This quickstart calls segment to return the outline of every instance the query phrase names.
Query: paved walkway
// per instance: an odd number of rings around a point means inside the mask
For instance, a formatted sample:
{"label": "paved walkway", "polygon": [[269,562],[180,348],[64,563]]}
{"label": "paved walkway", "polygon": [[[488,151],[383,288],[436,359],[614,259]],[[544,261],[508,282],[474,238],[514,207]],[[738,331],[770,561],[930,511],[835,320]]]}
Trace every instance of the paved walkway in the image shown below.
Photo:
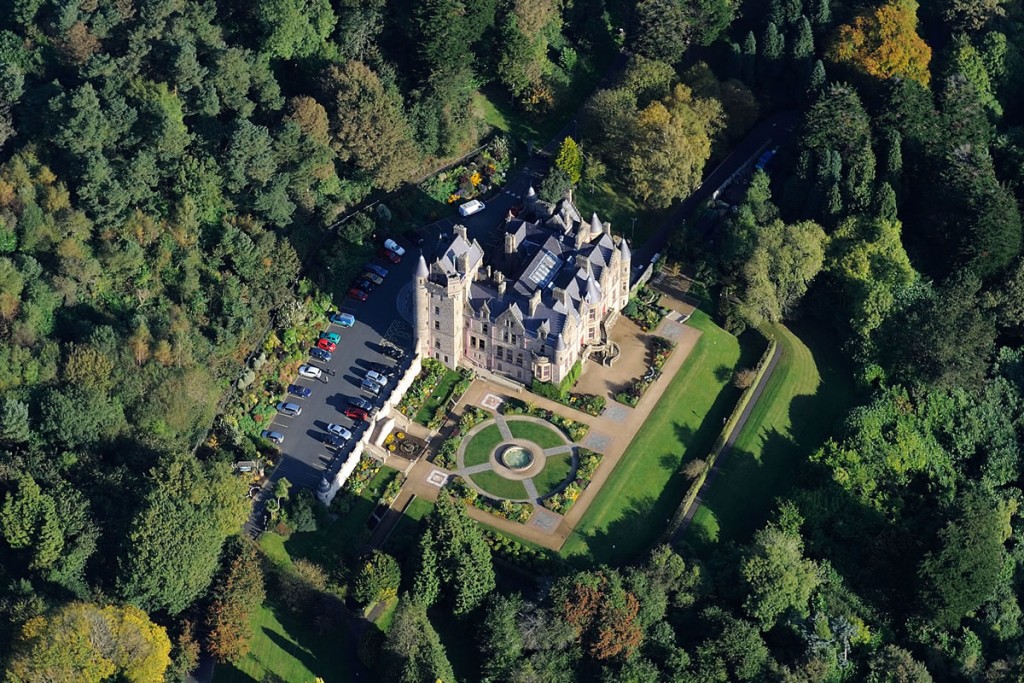
{"label": "paved walkway", "polygon": [[685,532],[701,504],[706,493],[718,475],[720,466],[731,452],[735,442],[745,426],[750,414],[760,398],[774,371],[782,355],[782,345],[778,344],[759,384],[754,391],[744,410],[738,419],[736,424],[729,437],[719,453],[711,470],[708,474],[687,514],[674,534],[671,540],[673,544],[679,543],[683,538]]}

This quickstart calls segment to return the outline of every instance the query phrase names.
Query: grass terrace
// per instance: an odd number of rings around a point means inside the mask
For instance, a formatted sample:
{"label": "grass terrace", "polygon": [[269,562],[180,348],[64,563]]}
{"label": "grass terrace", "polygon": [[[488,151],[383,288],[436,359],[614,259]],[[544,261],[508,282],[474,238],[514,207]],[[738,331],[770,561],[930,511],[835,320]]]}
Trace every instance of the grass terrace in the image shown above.
{"label": "grass terrace", "polygon": [[464,455],[464,462],[466,467],[482,464],[488,461],[492,451],[504,440],[498,427],[495,423],[486,427],[473,436],[466,444]]}
{"label": "grass terrace", "polygon": [[518,420],[509,420],[507,423],[510,431],[514,437],[531,441],[536,444],[543,450],[565,445],[565,441],[554,428],[531,422]]}
{"label": "grass terrace", "polygon": [[738,339],[716,325],[705,312],[697,309],[688,323],[703,332],[697,344],[637,434],[561,551],[561,556],[576,565],[619,564],[643,556],[658,539],[686,491],[688,483],[680,471],[682,464],[690,458],[704,458],[721,429],[723,420],[732,411],[740,392],[729,383],[737,366],[753,366],[765,347],[754,335]]}
{"label": "grass terrace", "polygon": [[469,477],[480,488],[494,497],[516,499],[524,499],[528,497],[525,487],[521,481],[510,480],[505,478],[493,471],[487,471],[474,474]]}
{"label": "grass terrace", "polygon": [[544,468],[537,476],[533,477],[533,482],[541,496],[552,492],[560,486],[568,476],[572,465],[572,457],[570,453],[566,453],[548,457]]}

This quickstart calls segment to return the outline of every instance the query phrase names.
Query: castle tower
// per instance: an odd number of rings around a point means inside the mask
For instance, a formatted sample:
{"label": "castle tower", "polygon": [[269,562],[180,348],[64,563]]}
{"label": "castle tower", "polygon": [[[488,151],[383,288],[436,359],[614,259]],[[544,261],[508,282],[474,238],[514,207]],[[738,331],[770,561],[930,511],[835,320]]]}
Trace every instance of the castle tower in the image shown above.
{"label": "castle tower", "polygon": [[419,354],[425,353],[428,347],[429,311],[428,294],[426,284],[428,276],[428,269],[424,258],[421,253],[414,276],[414,287],[413,312],[415,332],[415,340],[414,353]]}
{"label": "castle tower", "polygon": [[623,236],[620,242],[620,268],[621,286],[619,303],[617,304],[617,308],[622,308],[628,302],[630,285],[631,267],[631,253],[626,240]]}

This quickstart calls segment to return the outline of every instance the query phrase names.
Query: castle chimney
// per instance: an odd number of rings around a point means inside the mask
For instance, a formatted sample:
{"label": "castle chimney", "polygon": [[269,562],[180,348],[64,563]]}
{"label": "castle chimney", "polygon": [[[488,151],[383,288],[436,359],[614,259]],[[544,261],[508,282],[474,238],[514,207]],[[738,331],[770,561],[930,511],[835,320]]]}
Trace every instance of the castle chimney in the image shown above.
{"label": "castle chimney", "polygon": [[516,249],[516,241],[514,233],[505,233],[504,238],[504,252],[506,255],[515,253]]}
{"label": "castle chimney", "polygon": [[553,287],[553,296],[555,300],[560,302],[564,304],[564,305],[568,305],[568,295],[565,289],[560,287]]}
{"label": "castle chimney", "polygon": [[529,314],[531,317],[535,315],[541,300],[541,291],[539,288],[534,290],[529,301]]}
{"label": "castle chimney", "polygon": [[457,236],[461,236],[463,240],[468,241],[467,228],[460,224],[454,225],[454,234]]}
{"label": "castle chimney", "polygon": [[577,271],[582,271],[584,276],[585,277],[590,275],[590,260],[585,255],[577,253],[575,257],[575,267]]}
{"label": "castle chimney", "polygon": [[469,264],[469,256],[468,252],[462,252],[456,258],[456,268],[458,273],[464,275],[468,272]]}
{"label": "castle chimney", "polygon": [[498,281],[497,287],[498,299],[501,300],[503,299],[506,291],[506,283],[504,279]]}

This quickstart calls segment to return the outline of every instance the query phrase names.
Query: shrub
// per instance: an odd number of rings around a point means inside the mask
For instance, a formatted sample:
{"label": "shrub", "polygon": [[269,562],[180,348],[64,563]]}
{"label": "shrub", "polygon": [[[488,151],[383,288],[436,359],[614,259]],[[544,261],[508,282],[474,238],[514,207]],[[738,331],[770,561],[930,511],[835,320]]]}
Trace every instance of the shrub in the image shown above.
{"label": "shrub", "polygon": [[382,552],[375,550],[363,559],[353,587],[353,597],[360,605],[367,605],[389,600],[397,596],[397,592],[401,581],[401,573],[398,561],[392,556]]}

